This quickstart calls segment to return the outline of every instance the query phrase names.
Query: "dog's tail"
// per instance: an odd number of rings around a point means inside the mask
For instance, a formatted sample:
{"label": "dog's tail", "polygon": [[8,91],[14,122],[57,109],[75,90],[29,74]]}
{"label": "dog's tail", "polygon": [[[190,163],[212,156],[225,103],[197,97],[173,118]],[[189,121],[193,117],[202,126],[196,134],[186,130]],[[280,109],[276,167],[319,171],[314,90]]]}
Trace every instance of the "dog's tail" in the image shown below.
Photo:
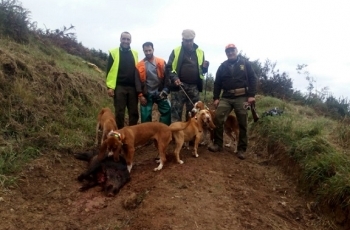
{"label": "dog's tail", "polygon": [[176,122],[172,123],[169,127],[172,132],[180,131],[187,128],[190,125],[192,117],[191,119],[191,112],[189,112],[187,119],[189,119],[185,122]]}

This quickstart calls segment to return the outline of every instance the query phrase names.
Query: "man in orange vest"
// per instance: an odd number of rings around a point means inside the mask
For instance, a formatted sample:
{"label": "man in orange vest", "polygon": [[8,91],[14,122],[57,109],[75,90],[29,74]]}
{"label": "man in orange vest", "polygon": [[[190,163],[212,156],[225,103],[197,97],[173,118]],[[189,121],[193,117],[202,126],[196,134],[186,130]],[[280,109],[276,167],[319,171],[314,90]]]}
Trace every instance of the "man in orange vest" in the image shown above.
{"label": "man in orange vest", "polygon": [[168,85],[170,84],[169,77],[165,72],[165,62],[164,60],[153,55],[154,50],[153,43],[149,42],[143,43],[143,51],[146,57],[138,63],[137,66],[138,73],[139,71],[140,83],[136,82],[136,89],[138,93],[138,96],[140,103],[141,123],[146,122],[152,121],[152,111],[153,105],[155,102],[158,106],[158,110],[160,114],[159,121],[169,126],[171,122],[171,108],[169,99],[167,97],[169,93]]}

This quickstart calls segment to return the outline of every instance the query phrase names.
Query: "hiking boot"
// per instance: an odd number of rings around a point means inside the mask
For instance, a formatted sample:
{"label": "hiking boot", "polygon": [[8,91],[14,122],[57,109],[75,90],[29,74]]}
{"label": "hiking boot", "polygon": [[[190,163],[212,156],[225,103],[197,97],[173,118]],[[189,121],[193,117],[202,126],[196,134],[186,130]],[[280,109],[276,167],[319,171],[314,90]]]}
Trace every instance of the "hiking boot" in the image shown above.
{"label": "hiking boot", "polygon": [[239,159],[244,160],[245,158],[245,153],[242,151],[238,151],[237,156]]}
{"label": "hiking boot", "polygon": [[209,151],[213,152],[217,152],[222,151],[222,148],[216,144],[213,144],[209,146],[208,149]]}

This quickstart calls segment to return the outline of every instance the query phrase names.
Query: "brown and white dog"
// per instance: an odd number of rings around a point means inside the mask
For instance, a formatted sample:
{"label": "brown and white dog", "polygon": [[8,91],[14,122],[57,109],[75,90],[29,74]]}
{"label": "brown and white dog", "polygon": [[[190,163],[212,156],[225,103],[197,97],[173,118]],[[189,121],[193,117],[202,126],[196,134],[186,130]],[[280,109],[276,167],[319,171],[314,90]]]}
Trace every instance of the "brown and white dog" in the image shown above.
{"label": "brown and white dog", "polygon": [[[239,125],[237,119],[234,115],[230,114],[226,119],[224,123],[224,131],[230,139],[229,143],[225,144],[226,147],[230,147],[232,142],[236,143],[235,144],[235,148],[234,152],[237,152],[238,139],[239,133]],[[192,110],[193,113],[197,113],[202,110],[206,108],[206,107],[202,101],[199,101],[194,104],[194,108]],[[210,110],[207,108],[209,111],[213,120],[214,120],[215,116],[215,110]],[[210,139],[212,142],[214,135],[213,130],[209,130],[210,134]],[[204,132],[203,137],[206,138],[206,134],[208,131],[208,129],[205,129]]]}
{"label": "brown and white dog", "polygon": [[174,152],[176,159],[179,164],[183,164],[183,162],[180,158],[180,151],[184,143],[190,141],[194,139],[194,144],[193,155],[197,157],[199,156],[197,150],[198,150],[198,146],[203,134],[203,129],[208,126],[209,128],[214,129],[215,127],[210,114],[208,110],[204,109],[199,111],[194,117],[188,119],[190,120],[186,122],[175,122],[170,125],[171,128],[183,127],[186,123],[190,122],[188,126],[184,129],[179,131],[173,131],[173,137],[175,141],[176,145]]}
{"label": "brown and white dog", "polygon": [[158,153],[160,158],[158,167],[153,170],[158,171],[162,169],[164,164],[166,160],[166,149],[171,141],[172,139],[172,132],[182,130],[186,128],[189,124],[189,122],[186,122],[176,127],[170,127],[162,123],[158,122],[147,122],[131,126],[127,126],[117,131],[113,131],[109,134],[107,139],[103,143],[99,151],[98,160],[102,161],[106,156],[107,151],[109,155],[113,155],[116,162],[119,158],[120,150],[123,149],[125,158],[129,172],[131,171],[135,151],[135,147],[146,144],[150,140],[154,140],[155,146],[158,150]]}
{"label": "brown and white dog", "polygon": [[107,136],[109,132],[117,130],[117,126],[113,112],[107,107],[103,108],[102,108],[99,113],[97,118],[96,133],[95,145],[97,145],[99,144],[98,135],[100,130],[102,130],[101,144],[102,146],[103,141],[107,139]]}

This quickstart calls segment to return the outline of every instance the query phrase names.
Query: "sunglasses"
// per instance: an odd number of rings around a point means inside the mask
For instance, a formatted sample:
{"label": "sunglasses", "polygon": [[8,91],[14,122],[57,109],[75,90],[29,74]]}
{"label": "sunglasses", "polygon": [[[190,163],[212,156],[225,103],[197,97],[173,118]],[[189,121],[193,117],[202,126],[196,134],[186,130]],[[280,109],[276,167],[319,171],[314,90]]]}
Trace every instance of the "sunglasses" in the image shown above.
{"label": "sunglasses", "polygon": [[237,49],[235,48],[230,48],[224,51],[227,53],[230,53],[233,52],[231,53],[236,52]]}

